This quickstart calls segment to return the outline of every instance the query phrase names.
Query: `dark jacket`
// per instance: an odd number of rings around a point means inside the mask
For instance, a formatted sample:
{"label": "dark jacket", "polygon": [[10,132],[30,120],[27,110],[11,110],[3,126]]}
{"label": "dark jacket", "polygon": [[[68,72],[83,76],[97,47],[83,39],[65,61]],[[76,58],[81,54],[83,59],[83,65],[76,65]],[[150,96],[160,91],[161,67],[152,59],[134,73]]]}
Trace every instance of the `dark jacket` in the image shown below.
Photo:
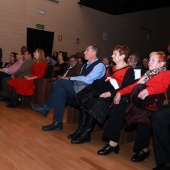
{"label": "dark jacket", "polygon": [[[81,72],[82,65],[78,63],[76,63],[75,66],[70,69],[66,75],[66,77],[72,77],[80,75],[80,70]],[[66,73],[70,66],[68,66],[64,74],[63,75]]]}
{"label": "dark jacket", "polygon": [[15,78],[22,77],[23,77],[30,74],[32,70],[32,66],[34,62],[31,58],[30,60],[25,60],[15,73],[13,74]]}

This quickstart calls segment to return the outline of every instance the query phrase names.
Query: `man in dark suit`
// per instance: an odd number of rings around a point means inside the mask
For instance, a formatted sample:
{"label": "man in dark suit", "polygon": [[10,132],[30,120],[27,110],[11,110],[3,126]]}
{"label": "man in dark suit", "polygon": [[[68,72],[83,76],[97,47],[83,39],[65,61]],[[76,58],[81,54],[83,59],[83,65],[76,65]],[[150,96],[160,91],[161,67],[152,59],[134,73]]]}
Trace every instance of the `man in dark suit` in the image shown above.
{"label": "man in dark suit", "polygon": [[69,58],[69,64],[64,74],[59,76],[58,77],[58,78],[71,77],[78,76],[80,73],[82,66],[82,65],[78,63],[78,59],[76,55],[71,55]]}

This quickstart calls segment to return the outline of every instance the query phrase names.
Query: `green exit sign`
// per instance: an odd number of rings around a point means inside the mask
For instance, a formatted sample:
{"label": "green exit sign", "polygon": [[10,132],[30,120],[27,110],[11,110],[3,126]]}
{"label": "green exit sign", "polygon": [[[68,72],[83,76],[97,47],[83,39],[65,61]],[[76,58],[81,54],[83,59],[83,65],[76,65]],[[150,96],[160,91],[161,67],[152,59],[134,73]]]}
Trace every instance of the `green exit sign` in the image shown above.
{"label": "green exit sign", "polygon": [[42,30],[44,30],[44,25],[40,24],[36,24],[36,28]]}

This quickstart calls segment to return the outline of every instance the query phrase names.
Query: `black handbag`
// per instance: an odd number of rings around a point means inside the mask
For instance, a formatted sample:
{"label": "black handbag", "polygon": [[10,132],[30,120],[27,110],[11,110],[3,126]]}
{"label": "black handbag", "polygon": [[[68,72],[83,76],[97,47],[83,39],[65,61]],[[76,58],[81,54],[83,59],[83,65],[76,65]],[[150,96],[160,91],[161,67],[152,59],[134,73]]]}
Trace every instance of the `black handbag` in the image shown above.
{"label": "black handbag", "polygon": [[103,98],[97,97],[99,98],[95,99],[89,103],[89,104],[86,108],[87,113],[94,117],[98,122],[102,124],[104,121],[110,110],[109,104],[110,105],[112,101],[112,98]]}
{"label": "black handbag", "polygon": [[[133,89],[131,93],[130,98],[134,106],[136,106],[138,108],[142,109],[146,109],[150,110],[150,109],[155,111],[161,106],[162,106],[165,99],[165,94],[161,93],[162,94],[156,94],[147,96],[144,100],[143,100],[139,98],[138,99],[138,94],[147,87],[146,86],[145,84],[137,84]],[[152,106],[154,105],[154,107],[150,107]]]}
{"label": "black handbag", "polygon": [[76,94],[76,99],[78,104],[82,107],[86,108],[89,104],[92,99],[98,97],[99,95],[92,85],[89,85],[87,86]]}
{"label": "black handbag", "polygon": [[146,85],[142,84],[137,84],[133,89],[131,93],[130,98],[132,102],[130,103],[126,109],[126,113],[125,111],[126,117],[126,122],[125,127],[128,127],[133,124],[137,124],[139,123],[144,124],[150,127],[151,127],[150,122],[150,117],[152,113],[158,109],[163,105],[163,102],[165,98],[165,95],[163,94],[156,94],[147,96],[144,100],[138,98],[138,94],[144,89],[146,88]]}

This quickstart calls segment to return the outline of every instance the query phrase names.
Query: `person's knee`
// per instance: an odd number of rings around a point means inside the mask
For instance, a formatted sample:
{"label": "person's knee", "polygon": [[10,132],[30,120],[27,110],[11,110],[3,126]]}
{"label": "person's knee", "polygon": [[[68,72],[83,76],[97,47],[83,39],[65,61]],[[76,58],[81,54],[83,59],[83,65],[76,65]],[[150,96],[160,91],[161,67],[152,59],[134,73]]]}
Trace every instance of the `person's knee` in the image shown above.
{"label": "person's knee", "polygon": [[155,112],[151,115],[151,121],[153,125],[154,123],[155,122],[156,122],[160,120],[161,120],[161,114],[162,116],[161,111],[161,109]]}

